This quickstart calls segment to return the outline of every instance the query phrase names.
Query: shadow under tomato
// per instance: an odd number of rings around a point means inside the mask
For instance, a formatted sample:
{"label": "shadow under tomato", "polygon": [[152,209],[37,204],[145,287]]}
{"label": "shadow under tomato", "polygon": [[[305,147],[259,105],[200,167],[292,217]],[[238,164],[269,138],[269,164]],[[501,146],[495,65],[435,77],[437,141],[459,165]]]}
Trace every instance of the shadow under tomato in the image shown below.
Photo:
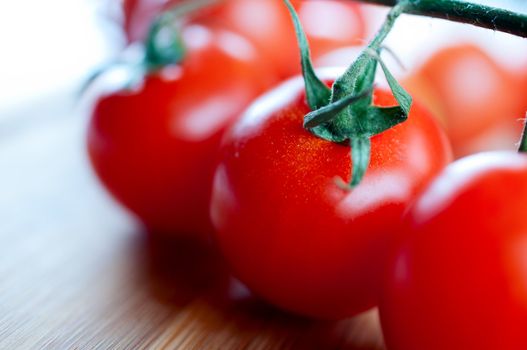
{"label": "shadow under tomato", "polygon": [[213,299],[222,296],[228,287],[230,278],[227,267],[215,250],[208,244],[188,238],[173,238],[169,236],[152,233],[146,233],[141,243],[142,269],[145,273],[145,279],[152,296],[162,303],[179,307],[184,306],[197,298]]}
{"label": "shadow under tomato", "polygon": [[191,309],[193,326],[203,336],[195,346],[202,349],[217,347],[225,343],[227,338],[232,348],[250,348],[264,343],[270,349],[333,349],[356,350],[382,350],[382,342],[376,312],[370,312],[352,319],[336,322],[315,321],[289,314],[275,308],[253,295],[239,282],[230,275],[227,265],[212,245],[183,238],[174,238],[153,234],[144,235],[140,245],[142,270],[145,274],[142,279],[147,285],[149,292],[154,299],[176,313]]}

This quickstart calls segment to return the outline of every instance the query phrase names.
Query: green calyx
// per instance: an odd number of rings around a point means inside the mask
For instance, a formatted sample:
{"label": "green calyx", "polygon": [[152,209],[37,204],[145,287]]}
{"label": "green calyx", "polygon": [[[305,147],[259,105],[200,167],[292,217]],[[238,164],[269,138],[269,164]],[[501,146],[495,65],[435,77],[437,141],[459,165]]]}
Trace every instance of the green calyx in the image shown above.
{"label": "green calyx", "polygon": [[181,21],[185,16],[205,7],[212,5],[221,0],[186,0],[177,3],[177,5],[159,15],[151,24],[145,43],[145,65],[150,70],[155,70],[168,65],[176,64],[182,61],[185,55],[185,48],[181,34]]}
{"label": "green calyx", "polygon": [[185,52],[185,47],[181,35],[180,29],[176,21],[174,21],[168,13],[165,13],[160,16],[151,24],[145,44],[145,63],[149,69],[154,70],[169,65],[178,63],[183,59]]}
{"label": "green calyx", "polygon": [[[351,189],[359,184],[363,178],[370,163],[371,138],[406,120],[408,116],[412,102],[412,98],[399,84],[390,72],[380,57],[383,42],[399,16],[410,4],[410,0],[403,0],[391,10],[384,24],[372,42],[366,47],[353,64],[334,83],[331,89],[318,79],[313,68],[306,36],[295,11],[289,0],[283,0],[290,11],[293,20],[302,57],[302,69],[305,82],[307,101],[311,111],[304,117],[304,127],[318,137],[333,142],[339,142],[349,141],[351,147],[352,169],[352,175],[345,187]],[[398,105],[391,107],[383,108],[372,105],[374,82],[377,68],[379,64],[382,69]]]}

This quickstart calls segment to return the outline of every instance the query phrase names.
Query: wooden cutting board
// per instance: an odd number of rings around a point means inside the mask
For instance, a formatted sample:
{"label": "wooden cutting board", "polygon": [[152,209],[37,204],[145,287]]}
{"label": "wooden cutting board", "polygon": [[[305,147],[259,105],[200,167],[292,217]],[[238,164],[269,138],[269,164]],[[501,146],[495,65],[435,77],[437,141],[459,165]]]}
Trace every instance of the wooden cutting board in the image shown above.
{"label": "wooden cutting board", "polygon": [[33,117],[0,122],[0,349],[303,349],[332,349],[363,350],[382,349],[377,313],[372,311],[354,319],[337,322],[320,322],[308,320],[281,312],[251,296],[241,285],[233,280],[219,257],[212,248],[200,247],[189,242],[154,239],[142,231],[140,226],[113,202],[96,181],[86,160],[84,149],[84,120],[76,112],[68,111],[65,117],[40,118],[39,110],[35,105]]}

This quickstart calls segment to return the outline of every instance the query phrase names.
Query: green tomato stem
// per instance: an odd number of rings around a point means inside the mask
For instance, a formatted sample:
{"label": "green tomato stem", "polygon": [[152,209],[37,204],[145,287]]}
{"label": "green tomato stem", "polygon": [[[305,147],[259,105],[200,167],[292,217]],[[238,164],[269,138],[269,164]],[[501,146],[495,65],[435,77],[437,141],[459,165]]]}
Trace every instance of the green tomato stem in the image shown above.
{"label": "green tomato stem", "polygon": [[[409,6],[404,9],[404,13],[443,19],[451,21],[469,24],[526,38],[527,36],[527,15],[507,10],[484,5],[476,4],[465,1],[457,0],[409,0]],[[400,2],[397,0],[359,0],[360,2],[388,6],[395,6]]]}
{"label": "green tomato stem", "polygon": [[527,119],[525,119],[524,122],[524,128],[522,134],[520,143],[519,147],[518,152],[523,153],[527,153]]}
{"label": "green tomato stem", "polygon": [[224,0],[186,0],[177,3],[176,5],[160,14],[151,24],[145,44],[145,64],[148,70],[156,70],[168,65],[176,64],[182,61],[185,55],[186,49],[181,36],[180,20],[191,13]]}
{"label": "green tomato stem", "polygon": [[170,16],[163,14],[154,21],[151,26],[145,43],[145,64],[148,70],[156,70],[165,66],[178,63],[184,58],[186,49],[181,36],[180,30]]}
{"label": "green tomato stem", "polygon": [[392,29],[398,17],[410,7],[411,7],[411,2],[406,0],[404,1],[399,1],[388,14],[382,26],[375,37],[368,46],[370,48],[376,50],[380,49],[380,47],[385,39]]}
{"label": "green tomato stem", "polygon": [[327,104],[331,96],[331,91],[316,75],[311,58],[311,55],[307,37],[303,29],[295,9],[289,0],[284,0],[284,3],[287,7],[292,19],[294,26],[301,57],[301,62],[302,72],[305,82],[306,96],[309,107],[313,110],[319,109]]}

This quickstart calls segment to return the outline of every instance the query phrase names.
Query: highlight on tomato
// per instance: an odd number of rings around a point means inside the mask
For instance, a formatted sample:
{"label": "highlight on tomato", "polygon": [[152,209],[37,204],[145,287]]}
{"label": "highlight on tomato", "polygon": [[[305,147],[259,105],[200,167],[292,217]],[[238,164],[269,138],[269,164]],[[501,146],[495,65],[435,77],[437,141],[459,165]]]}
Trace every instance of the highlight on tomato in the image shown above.
{"label": "highlight on tomato", "polygon": [[[417,194],[450,160],[450,147],[443,132],[431,114],[418,103],[412,104],[411,98],[395,81],[383,63],[381,63],[392,92],[372,88],[380,56],[382,37],[389,28],[379,34],[381,38],[372,43],[345,72],[331,69],[315,73],[309,58],[306,40],[297,17],[292,13],[301,49],[304,77],[290,80],[257,100],[229,130],[223,140],[220,163],[216,171],[211,202],[211,212],[217,244],[237,277],[257,295],[286,310],[316,318],[337,319],[352,316],[376,305],[385,258],[402,215]],[[348,185],[341,179],[351,179]]]}
{"label": "highlight on tomato", "polygon": [[[173,18],[160,17],[154,24],[146,44],[145,62],[128,67],[135,78],[125,87],[100,96],[95,104],[88,128],[87,143],[91,163],[96,173],[109,192],[123,205],[136,215],[151,232],[172,235],[192,235],[203,237],[210,235],[209,200],[218,149],[224,131],[251,101],[274,82],[273,71],[261,59],[252,44],[237,34],[222,29],[193,25],[173,28]],[[162,40],[157,36],[162,32]]]}
{"label": "highlight on tomato", "polygon": [[[288,12],[282,0],[216,0],[191,16],[193,21],[208,26],[219,26],[236,32],[244,36],[254,44],[264,59],[273,64],[282,77],[289,77],[300,72],[298,64],[299,58],[294,31],[291,26]],[[361,44],[364,38],[366,29],[365,19],[359,4],[348,1],[326,0],[317,0],[303,1],[292,1],[298,12],[307,34],[315,58],[320,56],[340,47]],[[176,4],[182,0],[124,0],[123,9],[125,19],[124,28],[129,41],[141,40],[145,37],[149,23],[156,14]]]}
{"label": "highlight on tomato", "polygon": [[527,276],[525,272],[527,251],[527,201],[527,155],[503,151],[492,153],[482,153],[458,160],[445,170],[418,199],[405,220],[405,229],[388,270],[380,310],[384,335],[388,350],[441,350],[445,349],[460,350],[472,349],[485,350],[518,350],[527,348]]}
{"label": "highlight on tomato", "polygon": [[432,108],[442,121],[453,146],[454,152],[457,157],[484,150],[502,149],[510,147],[510,139],[519,137],[522,125],[518,121],[524,117],[525,96],[519,79],[499,64],[482,49],[474,44],[459,44],[439,50],[418,69],[403,85],[407,87],[411,93]]}

